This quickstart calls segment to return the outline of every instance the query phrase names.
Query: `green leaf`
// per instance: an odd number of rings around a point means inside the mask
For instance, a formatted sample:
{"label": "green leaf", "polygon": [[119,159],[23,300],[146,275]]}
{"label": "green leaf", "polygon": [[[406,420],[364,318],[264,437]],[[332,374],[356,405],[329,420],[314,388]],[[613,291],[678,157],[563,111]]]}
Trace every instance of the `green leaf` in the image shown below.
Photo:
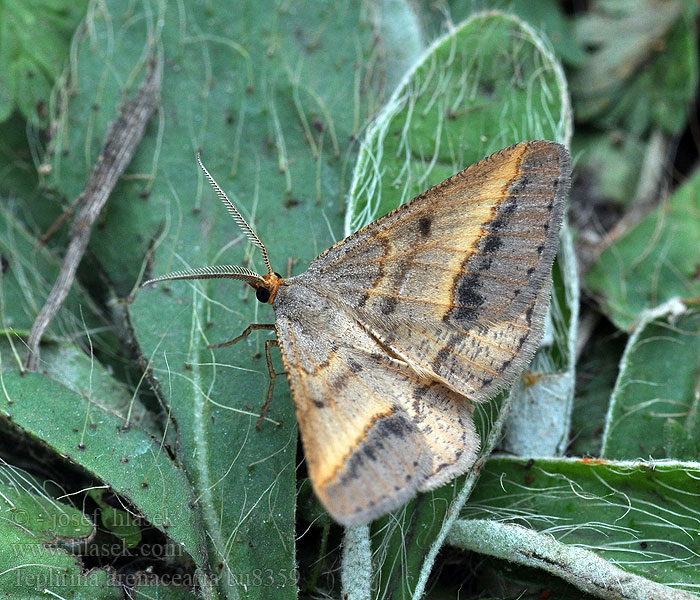
{"label": "green leaf", "polygon": [[133,590],[134,597],[142,597],[149,600],[196,600],[202,598],[193,590],[188,589],[184,586],[189,585],[186,577],[181,577],[176,574],[169,578],[173,584],[158,583],[158,576],[146,574],[142,572],[137,574],[134,578],[136,585]]}
{"label": "green leaf", "polygon": [[624,582],[625,597],[691,599],[697,584],[697,572],[700,565],[696,544],[697,514],[691,501],[700,493],[700,464],[675,462],[661,463],[563,459],[519,459],[500,457],[489,460],[480,480],[449,539],[450,543],[521,564],[531,564],[557,574],[582,589],[604,597],[614,597],[621,592],[620,583]]}
{"label": "green leaf", "polygon": [[[679,301],[671,301],[656,310],[645,314],[629,340],[621,362],[619,375],[611,399],[606,422],[602,452],[603,456],[616,459],[630,459],[644,457],[699,460],[698,449],[689,442],[700,440],[697,417],[699,399],[697,394],[700,363],[700,312],[695,308],[685,308]],[[675,422],[676,426],[668,426],[669,418]],[[680,428],[686,432],[684,437],[679,436]],[[670,450],[680,454],[669,454]]]}
{"label": "green leaf", "polygon": [[443,33],[450,22],[458,23],[474,14],[483,10],[502,10],[512,13],[537,30],[538,34],[551,44],[553,52],[565,63],[577,65],[584,61],[586,56],[582,47],[574,37],[572,20],[563,12],[561,3],[556,0],[483,0],[452,0],[448,3],[427,3],[423,6],[418,5],[424,11],[429,12],[431,18],[428,25],[429,30]]}
{"label": "green leaf", "polygon": [[[11,330],[18,334],[28,334],[35,318],[49,293],[60,268],[60,262],[44,247],[38,248],[36,240],[6,207],[0,207],[0,254],[3,266],[0,278],[0,322],[7,333]],[[54,338],[79,336],[88,328],[94,328],[104,325],[105,321],[100,310],[80,285],[76,284],[71,290],[57,317],[47,331],[47,338]],[[10,343],[18,343],[10,339]]]}
{"label": "green leaf", "polygon": [[55,500],[34,484],[27,474],[0,461],[0,595],[9,598],[40,598],[50,595],[73,600],[84,599],[108,600],[122,598],[120,587],[109,585],[111,578],[107,571],[95,569],[86,574],[82,570],[74,549],[94,535],[94,525],[76,508]]}
{"label": "green leaf", "polygon": [[67,547],[85,540],[94,534],[94,525],[79,509],[55,500],[37,486],[27,474],[1,460],[0,465],[0,499],[6,519],[11,525],[19,529],[23,528],[32,533],[38,540],[60,546],[62,544]]}
{"label": "green leaf", "polygon": [[694,434],[698,431],[696,411],[691,421],[692,427],[692,432],[681,423],[675,420],[669,418],[664,424],[664,428],[663,432],[666,455],[675,457],[679,460],[690,461],[696,461],[700,455],[697,438]]}
{"label": "green leaf", "polygon": [[404,75],[421,56],[426,46],[419,17],[416,13],[416,6],[404,0],[381,0],[378,4],[380,15],[378,19],[379,33],[378,41],[385,52],[386,89],[391,93],[401,81]]}
{"label": "green leaf", "polygon": [[691,298],[700,296],[700,282],[697,277],[700,260],[700,169],[670,196],[669,200],[654,210],[634,227],[622,235],[602,253],[589,272],[587,280],[588,287],[602,298],[604,311],[620,329],[629,330],[637,320],[642,311],[653,308],[674,297]]}
{"label": "green leaf", "polygon": [[[41,347],[42,373],[77,393],[90,398],[103,409],[114,413],[126,421],[148,431],[155,436],[161,435],[161,427],[153,413],[120,381],[113,376],[108,369],[93,356],[89,356],[76,345],[65,342],[50,342],[43,342]],[[0,339],[0,363],[3,369],[17,370],[19,366],[16,353],[23,345],[6,331],[6,337]]]}
{"label": "green leaf", "polygon": [[606,321],[603,325],[595,328],[590,336],[590,340],[576,365],[577,374],[576,393],[571,419],[572,439],[566,453],[575,456],[600,456],[604,425],[609,404],[609,400],[617,378],[619,363],[625,347],[626,337],[621,334]]}
{"label": "green leaf", "polygon": [[620,127],[640,135],[653,127],[658,127],[671,134],[678,133],[686,123],[689,105],[695,94],[698,78],[698,60],[697,39],[693,17],[697,9],[693,4],[684,0],[631,0],[620,1],[601,0],[594,4],[592,11],[579,17],[576,22],[576,37],[583,46],[592,48],[589,58],[572,78],[572,90],[577,120],[592,121],[606,128]]}
{"label": "green leaf", "polygon": [[46,443],[62,456],[78,464],[95,476],[109,484],[115,492],[121,495],[134,505],[148,521],[182,546],[199,566],[203,564],[203,552],[198,514],[191,510],[192,491],[182,471],[170,460],[162,447],[149,436],[135,427],[124,430],[124,421],[79,394],[39,373],[0,372],[2,395],[0,402],[0,414],[24,430],[27,434]]}
{"label": "green leaf", "polygon": [[[159,436],[161,430],[154,417],[125,384],[116,379],[111,370],[96,359],[93,352],[96,349],[109,360],[111,354],[119,351],[121,347],[110,329],[106,328],[107,318],[81,285],[76,281],[42,344],[41,371],[74,391],[96,399],[102,408],[116,412],[131,422]],[[0,276],[0,362],[2,369],[22,369],[26,352],[24,340],[59,271],[60,262],[25,229],[15,214],[0,206],[0,256],[3,262],[4,271]]]}
{"label": "green leaf", "polygon": [[[645,152],[644,143],[637,137],[622,131],[588,133],[582,131],[576,133],[572,141],[572,155],[577,156],[576,167],[577,176],[585,179],[587,187],[586,192],[595,202],[614,202],[620,204],[629,204],[633,201],[644,163],[639,159]],[[603,226],[612,227],[612,223],[605,222]],[[583,226],[590,225],[584,221]],[[612,219],[617,215],[611,215]]]}
{"label": "green leaf", "polygon": [[90,489],[88,494],[96,503],[100,508],[100,519],[103,526],[124,543],[125,547],[130,548],[136,547],[140,542],[142,538],[141,529],[136,520],[130,513],[116,508],[107,503],[103,498],[104,490],[100,489]]}
{"label": "green leaf", "polygon": [[[36,149],[35,140],[29,141],[27,137],[27,123],[17,112],[12,117],[0,123],[0,167],[0,197],[4,199],[18,198],[29,199],[29,203],[35,206],[41,203],[41,196],[38,189],[39,177],[32,161],[32,150]],[[12,208],[12,200],[4,202],[5,206]],[[0,96],[3,92],[0,88]]]}
{"label": "green leaf", "polygon": [[[365,225],[414,196],[488,154],[517,141],[542,138],[566,142],[570,128],[570,113],[562,69],[530,27],[515,17],[493,12],[473,16],[449,35],[435,42],[405,77],[367,133],[355,169],[346,218],[346,235]],[[373,553],[402,559],[382,561],[376,586],[381,593],[404,597],[422,593],[434,560],[451,523],[448,513],[464,502],[476,478],[476,474],[419,497],[398,512],[373,524]],[[538,366],[550,371],[574,369],[573,345],[577,287],[571,242],[566,235],[568,252],[558,268],[555,310],[558,334],[549,358]],[[498,401],[477,410],[477,426],[487,452],[499,436],[505,412],[498,416]],[[558,404],[568,408],[573,392],[573,372],[563,374],[560,392],[568,402]]]}
{"label": "green leaf", "polygon": [[17,107],[28,121],[45,120],[45,108],[49,102],[53,83],[60,75],[68,56],[70,39],[87,6],[87,1],[70,2],[63,0],[30,0],[19,2],[7,1],[0,2],[0,122],[5,121]]}

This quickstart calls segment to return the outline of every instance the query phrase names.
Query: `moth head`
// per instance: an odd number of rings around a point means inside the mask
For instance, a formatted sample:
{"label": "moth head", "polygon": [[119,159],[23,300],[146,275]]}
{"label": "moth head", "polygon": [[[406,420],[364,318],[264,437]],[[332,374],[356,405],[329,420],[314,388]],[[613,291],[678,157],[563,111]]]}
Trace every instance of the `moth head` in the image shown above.
{"label": "moth head", "polygon": [[255,289],[257,300],[264,303],[273,303],[283,278],[272,269],[266,248],[257,235],[232,202],[213,178],[203,164],[199,153],[197,153],[197,161],[205,176],[234,220],[251,242],[259,248],[268,271],[265,275],[261,275],[245,267],[234,265],[211,266],[175,272],[146,281],[143,286],[163,281],[195,279],[204,279],[223,278],[243,280]]}

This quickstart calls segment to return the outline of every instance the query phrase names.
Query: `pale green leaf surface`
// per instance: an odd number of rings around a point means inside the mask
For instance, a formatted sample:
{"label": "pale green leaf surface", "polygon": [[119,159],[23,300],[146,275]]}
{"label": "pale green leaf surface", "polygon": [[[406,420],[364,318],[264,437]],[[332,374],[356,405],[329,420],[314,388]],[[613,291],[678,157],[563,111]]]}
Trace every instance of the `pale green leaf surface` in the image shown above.
{"label": "pale green leaf surface", "polygon": [[53,82],[58,78],[68,58],[70,37],[83,14],[87,3],[83,0],[76,2],[49,0],[25,0],[21,2],[0,2],[0,121],[6,120],[15,109],[19,109],[25,118],[31,121],[38,121],[43,118],[40,105],[46,106],[49,102]]}
{"label": "pale green leaf surface", "polygon": [[[547,535],[539,541],[539,558],[550,557],[550,566],[560,568],[559,576],[578,572],[580,582],[606,581],[606,598],[620,592],[621,582],[628,582],[622,589],[637,590],[624,598],[693,598],[681,590],[696,591],[700,554],[697,540],[700,532],[700,520],[692,502],[700,493],[700,463],[606,461],[571,459],[537,459],[533,461],[493,456],[487,464],[479,482],[461,515],[467,522],[480,519],[500,525],[521,525],[528,531]],[[534,551],[518,541],[512,532],[500,529],[500,541],[491,540],[491,547],[478,541],[479,531],[472,532],[480,551],[525,564],[527,559],[538,558],[537,543]],[[597,569],[580,570],[583,554],[572,561],[581,550],[590,552],[586,556]],[[659,593],[656,584],[665,584],[667,596],[654,596],[651,592]],[[559,544],[560,563],[551,560],[557,554],[551,540]],[[462,547],[471,547],[472,543],[464,538],[457,543]],[[627,578],[627,574],[639,576],[642,580]],[[678,590],[674,596],[671,587]]]}
{"label": "pale green leaf surface", "polygon": [[447,18],[454,23],[458,23],[475,13],[485,10],[494,9],[505,11],[515,14],[549,40],[556,55],[567,64],[579,64],[586,58],[583,49],[573,36],[573,21],[564,13],[560,2],[552,0],[451,0],[444,3],[428,3],[422,7],[424,11],[430,11],[427,28],[444,33]]}
{"label": "pale green leaf surface", "polygon": [[[146,600],[196,600],[202,598],[196,592],[185,587],[180,583],[186,579],[177,575],[169,578],[173,584],[159,583],[150,583],[148,575],[141,573],[139,575],[138,584],[134,588],[134,598]],[[157,581],[157,577],[150,577],[151,580]]]}
{"label": "pale green leaf surface", "polygon": [[[700,377],[700,311],[695,308],[686,309],[680,302],[671,301],[655,311],[645,314],[631,337],[621,361],[619,373],[606,418],[602,455],[612,459],[658,458],[700,460],[696,445],[691,457],[689,441],[697,444],[700,428],[698,420]],[[670,419],[677,425],[670,429],[667,424]],[[679,436],[682,430],[686,436]]]}
{"label": "pale green leaf surface", "polygon": [[588,287],[601,298],[604,310],[612,321],[621,329],[628,330],[634,325],[642,311],[656,307],[673,297],[696,298],[700,295],[700,282],[697,277],[697,270],[700,263],[700,173],[699,169],[662,204],[608,247],[595,262],[587,277]]}
{"label": "pale green leaf surface", "polygon": [[517,382],[517,393],[511,407],[507,427],[506,436],[501,446],[504,450],[519,455],[552,456],[561,454],[568,443],[569,427],[569,399],[573,388],[572,373],[547,374],[527,374]]}
{"label": "pale green leaf surface", "polygon": [[385,53],[386,88],[391,93],[400,82],[404,75],[421,56],[426,44],[417,11],[418,9],[414,4],[405,0],[383,0],[379,3],[380,9],[379,24],[379,37],[378,42]]}
{"label": "pale green leaf surface", "polygon": [[[60,261],[45,248],[37,248],[37,241],[4,205],[0,210],[0,254],[3,259],[3,272],[0,276],[0,324],[6,331],[15,330],[19,333],[28,334],[34,320],[52,287],[60,266]],[[53,323],[47,331],[47,337],[53,337],[71,339],[84,337],[86,328],[93,328],[103,325],[104,321],[94,303],[79,285],[75,285],[72,289]],[[81,308],[85,324],[81,319]],[[21,347],[23,359],[25,350]],[[81,340],[86,346],[88,342]]]}
{"label": "pale green leaf surface", "polygon": [[0,569],[0,597],[22,599],[47,598],[47,593],[71,600],[86,599],[105,600],[121,598],[120,588],[108,585],[111,576],[104,570],[95,570],[88,574],[82,572],[79,559],[71,554],[72,546],[88,539],[94,532],[94,525],[78,509],[54,500],[33,485],[24,473],[5,464],[0,464]]}
{"label": "pale green leaf surface", "polygon": [[135,506],[148,521],[184,547],[199,566],[203,561],[198,515],[190,509],[193,493],[183,472],[168,458],[167,453],[155,440],[135,427],[123,429],[124,421],[78,394],[45,376],[35,373],[21,374],[18,370],[1,373],[2,397],[0,401],[0,413],[35,438],[46,443],[62,456],[78,464],[106,483]]}
{"label": "pale green leaf surface", "polygon": [[90,489],[88,494],[100,508],[100,521],[104,528],[111,532],[117,539],[121,540],[126,548],[133,548],[137,546],[142,538],[142,534],[141,529],[134,516],[126,511],[113,507],[103,499],[104,489]]}

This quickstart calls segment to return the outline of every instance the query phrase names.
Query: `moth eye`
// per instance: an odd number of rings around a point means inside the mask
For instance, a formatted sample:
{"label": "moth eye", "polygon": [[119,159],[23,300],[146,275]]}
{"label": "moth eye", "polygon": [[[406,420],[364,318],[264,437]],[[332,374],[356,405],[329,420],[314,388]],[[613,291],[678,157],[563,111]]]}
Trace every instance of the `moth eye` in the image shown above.
{"label": "moth eye", "polygon": [[270,297],[271,293],[269,289],[261,286],[256,288],[256,296],[257,300],[263,303],[267,303]]}
{"label": "moth eye", "polygon": [[282,277],[279,273],[275,272],[274,273],[278,278],[282,279]]}

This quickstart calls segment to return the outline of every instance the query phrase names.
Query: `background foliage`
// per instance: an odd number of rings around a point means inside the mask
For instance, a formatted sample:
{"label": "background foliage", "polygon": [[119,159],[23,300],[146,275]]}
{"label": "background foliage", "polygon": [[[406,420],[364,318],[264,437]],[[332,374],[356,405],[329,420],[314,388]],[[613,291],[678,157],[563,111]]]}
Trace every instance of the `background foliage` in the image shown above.
{"label": "background foliage", "polygon": [[[583,598],[693,598],[700,590],[700,523],[694,502],[700,492],[700,318],[700,222],[696,96],[698,79],[697,6],[690,0],[519,1],[235,2],[37,2],[0,2],[0,461],[0,598],[125,598],[375,598]],[[207,350],[206,345],[233,338],[250,322],[272,322],[273,313],[236,282],[200,282],[139,289],[142,279],[174,270],[211,264],[243,264],[261,271],[261,260],[238,232],[195,167],[196,150],[265,241],[277,271],[297,273],[333,242],[461,168],[510,143],[535,138],[554,139],[571,147],[575,173],[568,218],[555,268],[550,328],[542,349],[512,393],[477,408],[485,466],[365,528],[344,531],[329,520],[310,490],[298,444],[293,404],[284,378],[278,380],[273,405],[259,431],[255,425],[268,383],[263,332],[227,349]],[[26,336],[56,277],[69,232],[65,225],[43,246],[38,240],[83,190],[111,123],[142,81],[151,52],[164,64],[162,100],[135,157],[100,216],[75,286],[44,342],[39,373],[23,373]]]}

